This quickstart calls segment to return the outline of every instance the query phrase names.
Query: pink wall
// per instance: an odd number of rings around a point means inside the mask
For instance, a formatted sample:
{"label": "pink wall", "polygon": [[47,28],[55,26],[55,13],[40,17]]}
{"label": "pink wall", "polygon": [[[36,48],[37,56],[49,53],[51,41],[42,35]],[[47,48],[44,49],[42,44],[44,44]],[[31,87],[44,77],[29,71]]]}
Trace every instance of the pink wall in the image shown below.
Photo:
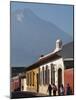
{"label": "pink wall", "polygon": [[74,73],[73,68],[69,69],[66,69],[64,72],[64,86],[66,91],[66,87],[67,83],[69,83],[73,93],[74,95],[74,79],[73,75]]}

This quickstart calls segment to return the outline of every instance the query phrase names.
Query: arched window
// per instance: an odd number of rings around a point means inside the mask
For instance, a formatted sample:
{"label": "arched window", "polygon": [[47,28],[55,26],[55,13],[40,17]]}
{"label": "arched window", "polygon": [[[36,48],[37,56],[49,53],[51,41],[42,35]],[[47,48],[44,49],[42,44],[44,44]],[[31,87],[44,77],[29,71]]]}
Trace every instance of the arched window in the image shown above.
{"label": "arched window", "polygon": [[44,84],[43,83],[43,73],[44,72],[40,71],[40,85]]}
{"label": "arched window", "polygon": [[32,85],[32,81],[31,72],[30,73],[30,87]]}
{"label": "arched window", "polygon": [[40,68],[37,70],[39,70],[39,83],[41,86],[41,82],[40,81],[41,81],[41,77]]}
{"label": "arched window", "polygon": [[47,84],[49,84],[49,69],[47,69]]}
{"label": "arched window", "polygon": [[45,84],[49,84],[49,72],[48,65],[46,65],[45,74]]}
{"label": "arched window", "polygon": [[27,73],[26,77],[27,75],[27,85],[29,85],[29,73]]}
{"label": "arched window", "polygon": [[43,85],[44,83],[44,67],[42,67],[43,77]]}
{"label": "arched window", "polygon": [[45,69],[45,85],[48,83],[46,82],[47,80],[47,66]]}
{"label": "arched window", "polygon": [[27,83],[28,87],[30,84],[29,77],[29,73],[27,73]]}
{"label": "arched window", "polygon": [[33,87],[34,85],[34,80],[35,72],[33,72]]}
{"label": "arched window", "polygon": [[26,82],[28,86],[28,72],[26,75]]}
{"label": "arched window", "polygon": [[30,83],[30,87],[32,84],[32,72],[29,72],[29,76],[31,77],[29,79]]}
{"label": "arched window", "polygon": [[54,64],[51,64],[51,84],[53,84],[54,83],[55,85],[55,71]]}

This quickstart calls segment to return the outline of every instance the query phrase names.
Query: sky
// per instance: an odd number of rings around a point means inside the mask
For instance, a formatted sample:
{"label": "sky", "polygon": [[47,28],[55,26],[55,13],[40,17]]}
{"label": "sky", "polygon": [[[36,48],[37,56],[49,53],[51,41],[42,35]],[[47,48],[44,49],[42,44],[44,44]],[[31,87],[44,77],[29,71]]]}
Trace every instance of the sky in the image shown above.
{"label": "sky", "polygon": [[[61,5],[41,4],[33,3],[17,2],[11,2],[11,13],[13,13],[17,11],[17,10],[26,9],[30,9],[41,19],[47,22],[49,22],[55,24],[57,26],[66,33],[71,36],[72,39],[73,37],[73,6],[71,5]],[[14,66],[27,66],[35,62],[38,56],[37,55],[37,54],[41,54],[42,53],[37,50],[37,51],[36,53],[36,49],[33,47],[36,46],[36,42],[35,45],[32,45],[32,50],[35,50],[35,52],[33,52],[28,49],[30,49],[29,42],[28,44],[25,48],[25,44],[27,44],[23,42],[27,42],[23,39],[21,43],[24,43],[22,44],[18,44],[20,40],[18,39],[22,37],[18,37],[18,38],[14,40],[14,38],[12,38],[14,43],[16,40],[16,45],[14,50],[12,49],[13,50],[12,55],[12,59],[11,64]],[[21,14],[19,15],[17,15],[18,21],[21,22],[22,22],[22,20],[24,16]],[[50,49],[49,47],[48,49],[50,42],[47,47],[47,51],[51,50]],[[34,40],[32,34],[34,33],[31,33],[31,35],[30,40],[32,36],[32,39]],[[46,41],[49,41],[47,40],[43,42],[47,42],[45,44],[46,46],[47,44],[48,42]],[[24,34],[24,37],[26,37],[29,35],[26,36],[26,34]],[[34,41],[36,41],[39,39],[35,38],[37,39]],[[44,44],[39,44],[42,45],[45,45]],[[18,32],[16,35],[17,37]],[[42,50],[45,51],[45,50],[46,49]],[[45,34],[44,36],[46,36]],[[33,41],[31,41],[33,42],[35,42]],[[26,48],[27,46],[27,50]],[[40,48],[39,50],[41,50]],[[27,60],[28,58],[28,62]],[[15,22],[14,23],[15,25]]]}
{"label": "sky", "polygon": [[[11,5],[11,12],[13,12],[17,10],[18,9],[29,8],[33,10],[39,17],[45,20],[52,22],[64,31],[70,35],[73,36],[73,6],[71,5],[66,6],[68,5],[61,5],[57,6],[59,5],[44,4],[31,3],[17,2],[12,2]],[[66,25],[65,23],[66,21]]]}

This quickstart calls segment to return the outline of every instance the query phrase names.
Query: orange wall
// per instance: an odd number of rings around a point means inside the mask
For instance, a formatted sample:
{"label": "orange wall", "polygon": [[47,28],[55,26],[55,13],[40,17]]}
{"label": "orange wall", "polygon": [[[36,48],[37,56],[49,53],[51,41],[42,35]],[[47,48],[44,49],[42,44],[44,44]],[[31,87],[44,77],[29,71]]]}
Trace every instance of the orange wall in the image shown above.
{"label": "orange wall", "polygon": [[72,89],[74,95],[74,77],[73,76],[74,72],[72,67],[71,69],[65,69],[64,74],[64,84],[65,90],[66,92],[66,87],[67,83],[69,83]]}

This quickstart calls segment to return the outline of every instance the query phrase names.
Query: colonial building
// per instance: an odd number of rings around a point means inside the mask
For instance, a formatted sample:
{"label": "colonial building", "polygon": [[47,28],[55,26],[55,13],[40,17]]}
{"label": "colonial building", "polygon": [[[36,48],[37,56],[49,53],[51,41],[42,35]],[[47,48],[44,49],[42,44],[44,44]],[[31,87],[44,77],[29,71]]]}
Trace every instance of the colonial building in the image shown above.
{"label": "colonial building", "polygon": [[58,88],[62,83],[64,86],[64,67],[63,60],[61,56],[57,55],[57,51],[56,53],[49,55],[46,59],[46,61],[44,58],[45,63],[43,63],[40,67],[40,73],[39,71],[40,75],[40,79],[39,82],[40,80],[39,88],[39,92],[42,93],[42,91],[45,95],[47,92],[48,86],[49,84],[53,84],[54,83],[57,87]]}
{"label": "colonial building", "polygon": [[39,75],[38,77],[38,72],[39,66],[37,61],[36,63],[35,63],[27,68],[26,73],[26,81],[27,87],[27,91],[37,92],[38,90],[38,85],[39,83],[38,82],[39,78],[38,80]]}
{"label": "colonial building", "polygon": [[53,83],[57,86],[57,89],[62,83],[64,86],[64,65],[62,56],[58,54],[62,49],[62,42],[61,40],[57,40],[56,43],[56,48],[53,52],[48,54],[44,56],[41,56],[37,62],[27,68],[26,73],[27,89],[29,91],[40,92],[38,93],[48,94],[47,89],[48,89],[48,85],[50,84],[54,84]]}

